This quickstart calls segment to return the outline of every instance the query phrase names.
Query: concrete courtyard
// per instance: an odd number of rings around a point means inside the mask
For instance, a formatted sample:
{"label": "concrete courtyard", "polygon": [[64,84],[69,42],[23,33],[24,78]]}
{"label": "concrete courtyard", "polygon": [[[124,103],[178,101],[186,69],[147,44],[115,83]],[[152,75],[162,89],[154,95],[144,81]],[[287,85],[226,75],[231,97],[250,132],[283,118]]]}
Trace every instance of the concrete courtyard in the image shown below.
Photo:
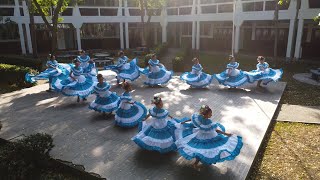
{"label": "concrete courtyard", "polygon": [[[144,86],[142,82],[145,78],[141,77],[133,85],[134,90],[132,94],[135,100],[144,103],[148,108],[152,107],[150,101],[155,93],[163,98],[165,106],[173,116],[178,118],[189,116],[198,110],[202,104],[206,104],[213,108],[213,120],[220,122],[226,127],[226,131],[243,137],[244,145],[240,154],[234,161],[225,162],[202,168],[200,173],[191,167],[192,161],[187,161],[174,152],[162,155],[142,150],[132,142],[131,138],[137,133],[137,128],[131,129],[124,129],[114,126],[113,116],[106,120],[101,114],[88,109],[89,103],[95,99],[94,95],[90,96],[87,102],[76,103],[76,97],[66,97],[57,93],[49,93],[44,91],[48,88],[48,84],[41,85],[6,94],[0,95],[0,119],[4,126],[0,133],[0,138],[9,139],[23,134],[27,135],[39,132],[52,134],[55,146],[50,154],[55,158],[60,159],[83,165],[87,171],[96,173],[109,180],[162,179],[245,179],[248,173],[269,125],[275,112],[286,85],[284,82],[270,83],[265,89],[256,89],[254,84],[246,86],[242,89],[230,90],[214,81],[208,89],[191,89],[177,77],[173,78],[166,87],[158,88],[149,88]],[[101,71],[111,84],[115,84],[114,73],[107,71]],[[119,94],[123,92],[119,87],[113,89]]]}

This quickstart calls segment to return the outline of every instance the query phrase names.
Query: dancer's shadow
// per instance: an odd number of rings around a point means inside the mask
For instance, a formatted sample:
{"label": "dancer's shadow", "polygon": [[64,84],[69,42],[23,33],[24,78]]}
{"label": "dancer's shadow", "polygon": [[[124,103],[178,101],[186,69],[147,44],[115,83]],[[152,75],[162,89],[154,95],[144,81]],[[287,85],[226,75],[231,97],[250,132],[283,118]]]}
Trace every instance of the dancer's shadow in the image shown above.
{"label": "dancer's shadow", "polygon": [[177,169],[175,173],[176,173],[175,176],[177,180],[192,180],[196,179],[199,180],[218,179],[224,179],[222,180],[229,179],[236,179],[236,176],[229,168],[225,171],[227,172],[221,172],[221,170],[213,165],[207,166],[201,165],[199,169],[198,170],[192,167],[192,165],[184,165],[186,166],[181,166]]}
{"label": "dancer's shadow", "polygon": [[143,168],[147,168],[154,169],[158,168],[162,166],[166,166],[169,164],[174,164],[177,154],[176,152],[171,152],[163,154],[160,153],[155,151],[149,151],[141,149],[139,149],[135,152],[134,156],[134,160],[133,158],[134,164],[135,164],[139,167]]}
{"label": "dancer's shadow", "polygon": [[105,115],[102,113],[97,113],[90,118],[92,119],[90,119],[92,123],[102,121],[109,121],[114,120],[114,116],[115,116],[114,114],[110,114],[110,116],[107,112]]}

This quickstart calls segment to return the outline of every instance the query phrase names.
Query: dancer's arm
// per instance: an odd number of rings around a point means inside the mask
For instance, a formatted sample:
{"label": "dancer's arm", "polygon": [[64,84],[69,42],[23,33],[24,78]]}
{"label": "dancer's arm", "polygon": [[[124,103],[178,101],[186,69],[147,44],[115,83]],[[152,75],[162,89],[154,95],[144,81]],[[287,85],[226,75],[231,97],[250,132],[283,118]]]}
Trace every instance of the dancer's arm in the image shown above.
{"label": "dancer's arm", "polygon": [[233,134],[223,132],[223,131],[217,129],[216,132],[227,136],[229,137]]}

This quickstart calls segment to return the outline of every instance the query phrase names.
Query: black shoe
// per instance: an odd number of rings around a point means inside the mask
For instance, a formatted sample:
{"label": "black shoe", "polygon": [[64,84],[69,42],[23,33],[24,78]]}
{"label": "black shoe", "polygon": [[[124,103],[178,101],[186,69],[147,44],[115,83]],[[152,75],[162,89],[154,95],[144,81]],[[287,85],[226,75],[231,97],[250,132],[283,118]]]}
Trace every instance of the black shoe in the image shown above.
{"label": "black shoe", "polygon": [[47,91],[46,89],[46,92],[53,92],[53,91],[50,87]]}
{"label": "black shoe", "polygon": [[81,99],[84,101],[87,101],[87,99],[85,98]]}
{"label": "black shoe", "polygon": [[80,97],[78,96],[77,101],[79,104],[80,100]]}

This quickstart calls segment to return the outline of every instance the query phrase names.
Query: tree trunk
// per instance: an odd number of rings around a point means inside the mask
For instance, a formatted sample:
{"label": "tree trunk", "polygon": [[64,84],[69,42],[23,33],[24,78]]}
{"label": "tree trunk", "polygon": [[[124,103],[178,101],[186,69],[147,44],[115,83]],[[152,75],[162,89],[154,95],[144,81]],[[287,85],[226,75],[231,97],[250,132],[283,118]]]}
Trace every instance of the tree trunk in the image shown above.
{"label": "tree trunk", "polygon": [[36,34],[35,30],[34,17],[33,13],[30,13],[30,30],[32,45],[33,53],[33,55],[36,59],[38,56],[37,45]]}
{"label": "tree trunk", "polygon": [[275,32],[274,47],[274,59],[277,60],[278,56],[278,45],[279,29],[279,7],[278,0],[275,0],[276,4],[274,15],[274,24]]}
{"label": "tree trunk", "polygon": [[55,26],[53,27],[51,32],[52,34],[51,49],[52,52],[50,53],[55,53],[57,49],[57,36],[58,30],[57,25],[53,25]]}

